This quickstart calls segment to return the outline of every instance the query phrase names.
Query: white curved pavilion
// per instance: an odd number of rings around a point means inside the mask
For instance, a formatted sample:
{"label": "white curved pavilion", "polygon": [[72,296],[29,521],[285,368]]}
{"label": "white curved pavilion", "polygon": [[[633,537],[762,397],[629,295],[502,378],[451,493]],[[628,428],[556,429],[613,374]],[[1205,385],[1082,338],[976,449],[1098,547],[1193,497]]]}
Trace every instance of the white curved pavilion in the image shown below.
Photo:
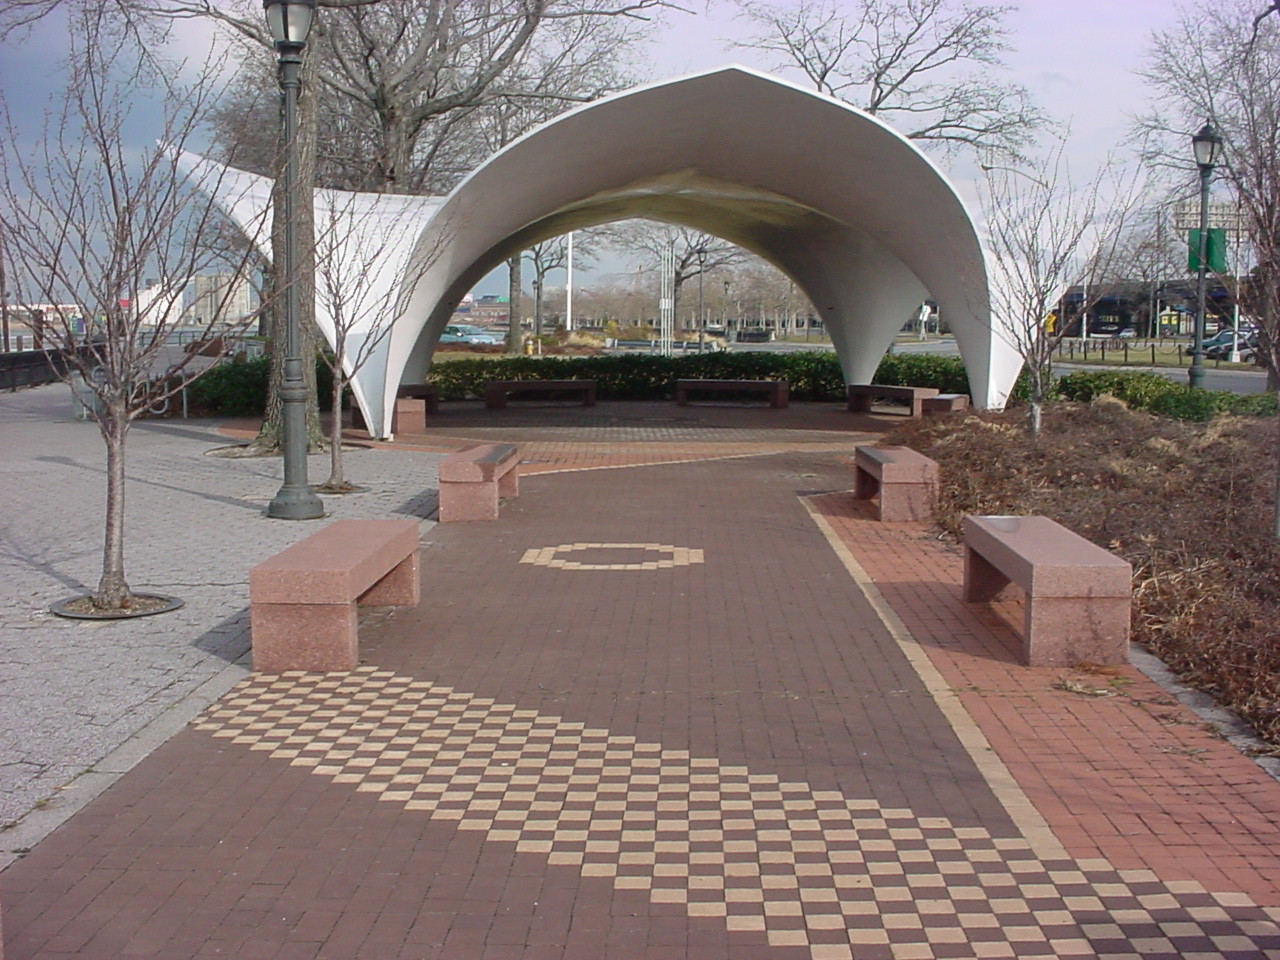
{"label": "white curved pavilion", "polygon": [[[316,223],[337,223],[349,215],[351,227],[337,251],[363,304],[396,303],[394,324],[352,386],[374,434],[388,436],[397,385],[422,381],[440,334],[460,299],[489,271],[533,243],[573,230],[640,216],[687,225],[744,247],[780,267],[805,291],[826,324],[848,383],[868,383],[899,329],[927,298],[935,301],[955,334],[978,407],[1001,408],[1021,366],[1021,358],[992,327],[984,253],[972,220],[950,183],[911,142],[863,111],[754,71],[734,66],[627,90],[561,115],[496,154],[443,199],[316,191]],[[250,223],[270,197],[270,183],[247,173],[218,181],[221,202],[238,221]],[[334,313],[318,290],[317,322],[332,341]],[[372,272],[359,252],[376,240],[382,252]],[[385,320],[372,309],[368,324]]]}

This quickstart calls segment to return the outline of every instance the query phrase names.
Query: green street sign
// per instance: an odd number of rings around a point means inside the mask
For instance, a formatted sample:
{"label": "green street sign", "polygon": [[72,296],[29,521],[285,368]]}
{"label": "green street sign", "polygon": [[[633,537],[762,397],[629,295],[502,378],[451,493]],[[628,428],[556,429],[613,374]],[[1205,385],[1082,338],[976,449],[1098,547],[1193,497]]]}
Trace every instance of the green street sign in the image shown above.
{"label": "green street sign", "polygon": [[[1228,269],[1226,251],[1227,241],[1225,228],[1209,228],[1207,240],[1207,271],[1225,275]],[[1200,268],[1200,229],[1191,229],[1188,235],[1188,271],[1197,273]]]}

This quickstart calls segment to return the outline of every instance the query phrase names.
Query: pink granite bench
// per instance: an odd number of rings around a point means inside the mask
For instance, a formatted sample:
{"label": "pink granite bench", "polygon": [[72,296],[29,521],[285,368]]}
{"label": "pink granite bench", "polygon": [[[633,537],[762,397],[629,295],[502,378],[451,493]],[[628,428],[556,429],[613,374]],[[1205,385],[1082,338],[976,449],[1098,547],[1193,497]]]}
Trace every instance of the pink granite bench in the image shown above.
{"label": "pink granite bench", "polygon": [[922,411],[925,415],[968,410],[970,404],[970,397],[966,394],[949,394],[941,393],[936,396],[924,398],[922,402]]}
{"label": "pink granite bench", "polygon": [[478,444],[447,455],[439,465],[439,521],[444,522],[497,520],[500,498],[518,496],[518,449],[513,444]]}
{"label": "pink granite bench", "polygon": [[676,405],[688,406],[690,393],[721,393],[740,394],[757,393],[765,395],[772,408],[786,408],[789,403],[789,382],[785,380],[757,379],[753,380],[702,380],[687,379],[676,381]]}
{"label": "pink granite bench", "polygon": [[938,396],[940,391],[935,388],[872,384],[847,384],[846,389],[848,410],[854,412],[870,412],[874,400],[889,399],[906,401],[909,407],[908,416],[917,418],[922,415],[922,403],[924,399]]}
{"label": "pink granite bench", "polygon": [[879,495],[878,520],[892,522],[928,522],[933,520],[940,469],[935,461],[907,447],[895,446],[857,446],[855,450],[855,499],[870,500]]}
{"label": "pink granite bench", "polygon": [[338,520],[254,567],[250,573],[251,632],[254,670],[266,673],[290,671],[341,671],[354,669],[358,665],[357,604],[416,606],[420,599],[418,521],[407,519]]}
{"label": "pink granite bench", "polygon": [[[423,434],[427,432],[427,415],[438,410],[439,388],[433,384],[399,385],[397,392],[391,427],[391,433]],[[352,425],[353,429],[368,429],[367,424],[359,407],[354,405],[351,409]]]}
{"label": "pink granite bench", "polygon": [[1024,592],[1023,658],[1030,666],[1071,666],[1078,663],[1121,664],[1128,661],[1132,569],[1129,563],[1046,517],[965,516],[964,521],[964,600],[985,603],[996,599],[1011,582]]}

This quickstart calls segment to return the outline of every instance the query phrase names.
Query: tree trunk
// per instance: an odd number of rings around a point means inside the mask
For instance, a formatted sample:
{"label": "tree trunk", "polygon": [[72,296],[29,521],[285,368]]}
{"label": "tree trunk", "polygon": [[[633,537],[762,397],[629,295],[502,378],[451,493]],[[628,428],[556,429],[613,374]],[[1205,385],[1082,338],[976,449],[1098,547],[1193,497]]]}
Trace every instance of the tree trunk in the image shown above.
{"label": "tree trunk", "polygon": [[341,403],[344,384],[342,374],[342,353],[341,350],[336,358],[332,388],[331,426],[329,439],[330,451],[330,476],[321,487],[331,490],[340,490],[346,488],[342,450],[342,416]]}
{"label": "tree trunk", "polygon": [[520,353],[522,349],[521,305],[522,295],[522,256],[518,254],[508,260],[509,280],[509,329],[507,341],[507,349],[509,353]]}
{"label": "tree trunk", "polygon": [[125,443],[130,421],[124,403],[113,397],[99,423],[106,447],[107,492],[106,499],[104,548],[102,573],[97,589],[92,598],[93,607],[103,610],[118,610],[127,608],[131,595],[124,573],[125,456]]}
{"label": "tree trunk", "polygon": [[[1275,466],[1276,470],[1273,503],[1273,522],[1272,533],[1273,539],[1280,541],[1280,435],[1276,447],[1276,461]],[[1280,411],[1277,415],[1277,433],[1280,434]]]}
{"label": "tree trunk", "polygon": [[[299,285],[300,328],[299,347],[307,393],[306,417],[309,452],[323,452],[326,444],[318,410],[315,359],[318,340],[315,322],[315,283],[314,260],[315,240],[313,190],[316,169],[317,115],[315,98],[307,94],[316,80],[316,62],[308,47],[304,58],[302,84],[298,104],[298,189],[294,208],[296,237],[301,255],[296,280]],[[281,306],[284,301],[286,279],[278,269],[272,269],[273,303],[268,318],[271,351],[268,395],[263,425],[251,446],[262,452],[277,452],[281,446],[283,405],[279,393],[284,377],[285,332]],[[273,224],[272,241],[273,266],[285,262],[283,221],[278,216]],[[273,188],[273,210],[283,210],[283,178],[277,175]],[[281,143],[279,153],[282,162],[286,145]]]}

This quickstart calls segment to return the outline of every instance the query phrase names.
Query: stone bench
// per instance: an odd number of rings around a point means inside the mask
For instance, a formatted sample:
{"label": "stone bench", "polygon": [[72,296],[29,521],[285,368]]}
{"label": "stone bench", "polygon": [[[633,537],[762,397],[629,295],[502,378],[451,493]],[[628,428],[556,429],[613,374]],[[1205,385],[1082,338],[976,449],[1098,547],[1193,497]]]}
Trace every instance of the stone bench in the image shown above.
{"label": "stone bench", "polygon": [[922,411],[924,415],[963,411],[970,408],[970,397],[966,394],[953,394],[941,393],[936,396],[924,398],[922,402]]}
{"label": "stone bench", "polygon": [[766,395],[772,408],[786,408],[789,402],[789,382],[784,380],[676,380],[676,403],[682,406],[688,405],[690,392],[709,393],[757,393]]}
{"label": "stone bench", "polygon": [[890,522],[928,522],[933,521],[940,469],[935,461],[907,447],[895,446],[857,446],[855,450],[855,500],[870,500],[878,495],[878,520]]}
{"label": "stone bench", "polygon": [[922,414],[922,404],[925,399],[938,396],[940,391],[934,388],[871,384],[848,384],[846,388],[847,394],[847,409],[852,412],[870,412],[874,399],[890,399],[907,401],[909,407],[908,416],[919,418]]}
{"label": "stone bench", "polygon": [[439,522],[448,522],[497,520],[499,513],[499,499],[518,496],[518,448],[511,444],[477,444],[447,455],[439,465]]}
{"label": "stone bench", "polygon": [[1031,666],[1071,666],[1081,662],[1109,665],[1128,662],[1132,569],[1129,563],[1046,517],[965,516],[964,521],[964,600],[974,602],[991,602],[1012,582],[1026,594],[1022,636],[1024,660]]}
{"label": "stone bench", "polygon": [[572,379],[568,380],[531,380],[491,381],[485,385],[485,406],[489,409],[506,409],[509,398],[514,395],[529,394],[551,395],[568,393],[581,395],[583,406],[594,406],[596,402],[596,381],[588,379]]}
{"label": "stone bench", "polygon": [[388,605],[417,606],[420,597],[418,521],[407,519],[338,520],[254,567],[250,571],[251,636],[254,671],[269,673],[289,671],[346,671],[358,665],[357,605]]}
{"label": "stone bench", "polygon": [[439,403],[439,387],[435,384],[403,384],[397,387],[395,410],[393,416],[392,433],[422,434],[427,432],[427,416],[437,411]]}
{"label": "stone bench", "polygon": [[[404,433],[422,434],[427,432],[426,420],[428,414],[437,411],[439,400],[439,388],[434,384],[411,384],[398,386],[392,419],[391,430],[392,434]],[[367,424],[359,407],[354,405],[351,409],[352,425],[353,429],[368,429]]]}

